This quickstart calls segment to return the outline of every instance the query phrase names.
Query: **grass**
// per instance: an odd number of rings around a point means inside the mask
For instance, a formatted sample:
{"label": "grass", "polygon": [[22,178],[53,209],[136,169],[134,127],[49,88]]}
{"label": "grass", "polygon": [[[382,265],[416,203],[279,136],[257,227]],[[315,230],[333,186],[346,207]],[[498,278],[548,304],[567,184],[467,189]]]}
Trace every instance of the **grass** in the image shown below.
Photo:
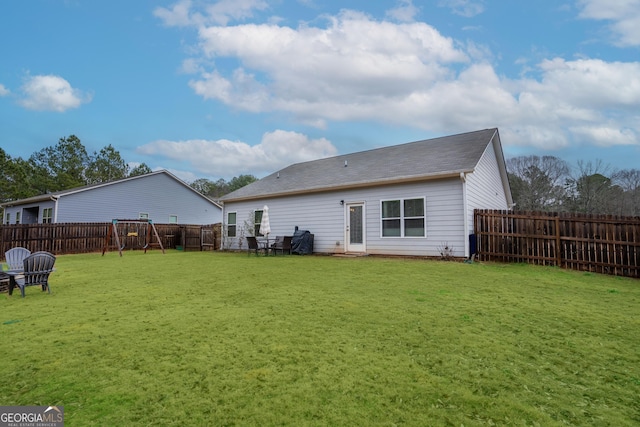
{"label": "grass", "polygon": [[25,297],[0,295],[0,405],[62,405],[67,426],[170,425],[422,426],[427,425],[475,426],[498,425],[531,426],[591,425],[628,426],[640,424],[640,282],[636,280],[523,265],[477,264],[369,257],[352,259],[315,256],[259,257],[230,253],[155,251],[144,254],[140,252],[59,256],[50,295],[30,286]]}

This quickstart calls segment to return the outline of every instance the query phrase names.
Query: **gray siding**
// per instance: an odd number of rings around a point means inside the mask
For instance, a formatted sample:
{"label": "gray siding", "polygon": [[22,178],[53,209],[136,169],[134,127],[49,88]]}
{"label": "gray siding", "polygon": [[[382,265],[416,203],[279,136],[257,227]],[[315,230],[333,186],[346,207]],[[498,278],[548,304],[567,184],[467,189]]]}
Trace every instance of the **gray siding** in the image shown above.
{"label": "gray siding", "polygon": [[[33,203],[22,205],[5,207],[3,222],[5,225],[7,214],[10,214],[10,224],[16,224],[16,213],[21,212],[21,218],[20,223],[25,224],[42,223],[43,210],[49,208],[53,208],[53,215],[55,220],[55,202],[51,200],[37,203]],[[37,218],[32,218],[31,215],[37,210]]]}
{"label": "gray siding", "polygon": [[141,213],[147,213],[150,219],[157,223],[168,223],[170,215],[177,215],[179,224],[209,224],[221,222],[221,210],[214,204],[183,185],[167,174],[161,173],[124,181],[62,196],[59,200],[57,222],[109,222],[113,219],[137,219]]}
{"label": "gray siding", "polygon": [[[464,245],[465,239],[461,181],[457,179],[446,179],[427,182],[320,193],[290,197],[284,197],[253,201],[225,203],[225,212],[237,212],[238,237],[226,242],[224,246],[230,249],[238,249],[242,225],[252,210],[262,209],[264,205],[268,205],[272,232],[270,236],[283,235],[292,235],[295,226],[308,230],[315,235],[314,251],[322,253],[341,253],[345,251],[346,229],[345,225],[347,204],[354,202],[365,202],[366,252],[372,254],[431,256],[439,256],[439,247],[445,243],[454,248],[456,256],[464,256]],[[390,238],[381,236],[381,200],[426,197],[426,237],[414,238]],[[344,200],[345,204],[341,205],[340,200]]]}

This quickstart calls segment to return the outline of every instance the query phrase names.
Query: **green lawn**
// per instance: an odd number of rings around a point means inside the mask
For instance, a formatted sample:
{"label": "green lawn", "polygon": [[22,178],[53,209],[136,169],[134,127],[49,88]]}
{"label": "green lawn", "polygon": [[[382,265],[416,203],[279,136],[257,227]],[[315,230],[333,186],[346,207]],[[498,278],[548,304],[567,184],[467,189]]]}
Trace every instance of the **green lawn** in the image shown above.
{"label": "green lawn", "polygon": [[0,405],[64,405],[66,426],[164,425],[313,426],[483,426],[490,425],[545,426],[565,425],[640,426],[640,281],[534,266],[448,262],[370,257],[350,259],[318,256],[249,257],[244,253],[155,251],[137,252],[59,256],[52,280],[52,295],[30,286],[25,297],[0,295]]}

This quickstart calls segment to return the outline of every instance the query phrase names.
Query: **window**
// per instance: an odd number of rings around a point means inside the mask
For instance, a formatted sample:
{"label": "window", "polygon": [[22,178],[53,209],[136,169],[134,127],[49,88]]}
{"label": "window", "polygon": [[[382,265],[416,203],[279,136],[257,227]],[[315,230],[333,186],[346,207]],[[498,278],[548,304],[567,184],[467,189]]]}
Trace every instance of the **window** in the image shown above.
{"label": "window", "polygon": [[177,224],[178,222],[178,216],[176,215],[170,215],[169,218],[169,223],[172,224]]}
{"label": "window", "polygon": [[140,212],[139,215],[139,219],[144,219],[148,220],[149,219],[149,215],[148,213]]}
{"label": "window", "polygon": [[21,216],[21,212],[16,212],[16,224],[20,224]]}
{"label": "window", "polygon": [[236,212],[229,212],[227,216],[227,236],[230,237],[236,237]]}
{"label": "window", "polygon": [[425,237],[425,198],[416,198],[414,199],[404,199],[381,201],[382,237]]}
{"label": "window", "polygon": [[8,225],[10,224],[10,213],[7,213],[6,216],[6,220],[5,224]]}
{"label": "window", "polygon": [[42,222],[43,224],[48,223],[52,223],[52,214],[53,208],[44,208],[43,211]]}
{"label": "window", "polygon": [[260,226],[262,219],[263,211],[261,210],[255,210],[254,213],[254,236],[262,236],[262,234],[260,234]]}

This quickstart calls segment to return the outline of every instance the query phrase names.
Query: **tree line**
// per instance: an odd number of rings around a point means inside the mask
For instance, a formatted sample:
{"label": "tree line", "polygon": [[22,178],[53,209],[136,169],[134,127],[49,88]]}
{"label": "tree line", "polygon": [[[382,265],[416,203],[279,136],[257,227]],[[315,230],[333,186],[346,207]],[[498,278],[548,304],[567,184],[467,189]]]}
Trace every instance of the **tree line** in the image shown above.
{"label": "tree line", "polygon": [[[131,168],[116,149],[111,145],[107,145],[97,152],[89,153],[78,137],[73,135],[59,139],[57,143],[34,153],[27,159],[11,156],[0,146],[0,203],[17,200],[39,195],[146,174],[152,172],[151,168],[144,163]],[[199,179],[190,184],[192,188],[211,198],[217,198],[258,179],[251,175],[240,175],[227,182],[222,179],[215,182],[205,179]]]}
{"label": "tree line", "polygon": [[[600,161],[592,162],[578,162],[577,167],[572,167],[565,161],[557,157],[532,155],[509,158],[506,163],[513,199],[515,203],[514,210],[529,211],[551,211],[630,216],[640,216],[640,169],[614,170]],[[60,138],[57,144],[45,148],[32,154],[28,159],[13,158],[0,147],[0,202],[22,199],[43,194],[150,173],[152,169],[144,163],[131,168],[112,145],[108,145],[97,152],[89,153],[76,135]],[[193,189],[215,200],[258,179],[252,175],[240,175],[228,181],[221,179],[214,181],[202,178],[190,183]]]}
{"label": "tree line", "polygon": [[570,212],[592,214],[604,214],[626,216],[640,216],[640,170],[636,169],[615,170],[601,161],[590,162],[578,161],[577,166],[572,167],[564,160],[551,156],[531,156],[513,157],[506,162],[513,199],[515,203],[514,210],[527,211],[541,211]]}
{"label": "tree line", "polygon": [[76,135],[60,138],[56,145],[50,146],[34,153],[26,160],[20,157],[13,157],[0,147],[0,201],[5,202],[108,181],[150,173],[151,169],[143,163],[131,169],[123,159],[120,154],[113,146],[109,145],[97,152],[89,153]]}

